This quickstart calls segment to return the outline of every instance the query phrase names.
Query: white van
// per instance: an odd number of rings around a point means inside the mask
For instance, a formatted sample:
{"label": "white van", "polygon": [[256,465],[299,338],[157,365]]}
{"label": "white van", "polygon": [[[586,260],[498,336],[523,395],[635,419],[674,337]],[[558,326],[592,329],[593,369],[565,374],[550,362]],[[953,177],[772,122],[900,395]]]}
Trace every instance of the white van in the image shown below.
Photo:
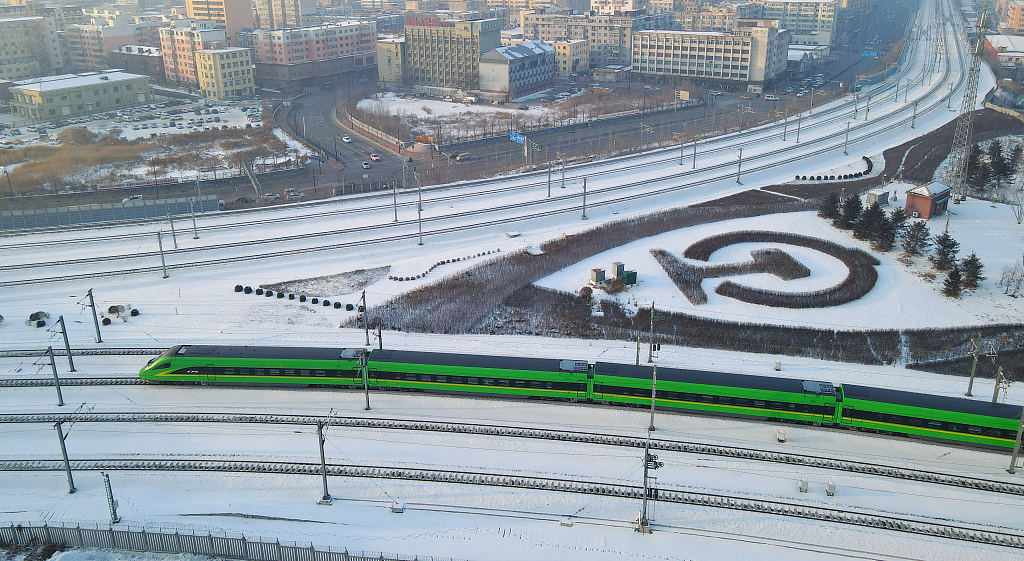
{"label": "white van", "polygon": [[470,160],[472,156],[471,155],[470,153],[461,153],[457,155],[456,160],[459,161],[465,161]]}
{"label": "white van", "polygon": [[765,100],[768,101],[779,101],[779,97],[773,94],[769,94],[765,96]]}

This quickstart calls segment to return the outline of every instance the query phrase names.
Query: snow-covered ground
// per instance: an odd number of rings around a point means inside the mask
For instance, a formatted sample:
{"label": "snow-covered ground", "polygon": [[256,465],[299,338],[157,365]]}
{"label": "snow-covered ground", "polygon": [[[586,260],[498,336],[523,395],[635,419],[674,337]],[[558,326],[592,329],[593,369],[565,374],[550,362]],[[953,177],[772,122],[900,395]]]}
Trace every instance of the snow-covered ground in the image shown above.
{"label": "snow-covered ground", "polygon": [[[822,108],[804,120],[801,144],[782,144],[778,126],[701,145],[700,169],[682,177],[672,149],[568,171],[567,187],[548,200],[542,176],[515,176],[474,197],[453,198],[468,188],[424,193],[425,244],[417,245],[416,192],[402,193],[396,224],[390,198],[354,200],[325,206],[291,206],[248,214],[220,213],[199,217],[200,240],[179,231],[179,252],[163,237],[171,266],[209,258],[242,258],[264,250],[282,251],[281,257],[172,269],[166,280],[158,272],[6,286],[0,297],[4,349],[60,347],[60,333],[22,323],[35,310],[65,317],[73,348],[92,346],[92,316],[83,305],[86,289],[93,288],[99,308],[127,303],[143,312],[103,328],[104,347],[170,345],[189,342],[364,347],[364,332],[338,327],[352,313],[290,301],[236,294],[232,287],[305,279],[385,266],[395,275],[418,274],[437,261],[491,250],[516,251],[612,221],[677,206],[694,204],[806,173],[857,167],[862,154],[876,158],[886,146],[904,142],[953,119],[943,97],[949,86],[926,87],[925,77],[941,77],[941,68],[932,76],[917,70],[909,101],[921,101],[915,130],[909,127],[911,104],[879,98],[872,105],[872,122],[854,124],[848,156],[843,156],[843,133],[853,108],[831,116]],[[360,550],[474,559],[653,559],[1018,559],[1018,553],[1004,548],[717,509],[657,504],[654,535],[644,536],[632,530],[638,501],[566,494],[332,477],[333,506],[318,506],[319,480],[312,476],[191,473],[114,472],[110,478],[126,524],[223,531]],[[368,413],[359,392],[192,387],[65,387],[66,407],[57,408],[53,388],[5,388],[0,394],[0,413],[71,411],[80,406],[93,411],[279,412],[493,423],[644,435],[648,420],[643,410],[374,392]],[[1023,531],[1024,499],[897,480],[695,455],[661,453],[660,485],[945,520]],[[883,254],[879,284],[863,301],[810,316],[737,304],[712,295],[706,314],[780,323],[841,326],[915,325],[925,322],[895,308],[932,304],[931,324],[982,323],[1020,317],[1016,301],[998,295],[991,277],[1021,255],[1019,228],[1007,206],[971,201],[952,207],[950,230],[965,252],[976,251],[985,263],[991,280],[960,304],[941,299],[935,286]],[[574,444],[331,427],[327,433],[328,462],[493,470],[638,483],[642,470],[638,451]],[[787,444],[775,441],[777,425],[659,413],[656,436],[847,458],[1016,482],[1006,471],[1007,455],[810,427],[787,426]],[[308,427],[250,425],[77,423],[66,440],[72,458],[177,454],[184,458],[229,458],[316,462],[316,433]],[[6,238],[0,253],[1,268],[0,282],[158,264],[155,241],[156,224],[96,231],[44,233]],[[884,367],[664,346],[655,364],[863,384],[951,395],[963,394],[965,379]],[[629,293],[633,300],[702,313],[678,297],[647,251],[656,245],[678,254],[694,241],[725,228],[776,227],[864,247],[807,212],[772,217],[683,229],[593,258],[543,281],[552,287],[575,291],[587,280],[589,268],[623,260],[644,282]],[[107,506],[98,473],[76,472],[77,493],[68,496],[62,473],[4,473],[0,478],[0,514],[11,521],[104,522]],[[454,336],[384,331],[384,348],[633,362],[636,347],[630,342],[506,336]],[[59,458],[52,425],[14,424],[1,426],[4,458]],[[420,281],[401,283],[382,279],[365,288],[370,306],[473,266],[485,257],[442,266]],[[79,375],[133,375],[149,357],[79,357]],[[37,358],[0,358],[0,378],[46,375],[50,364]],[[836,264],[818,254],[786,247],[814,271],[803,287],[834,281]],[[65,264],[63,259],[120,255],[116,262]],[[736,145],[744,146],[744,185],[736,185]],[[587,220],[579,220],[583,176],[589,177]],[[331,301],[357,302],[351,288],[338,288]],[[343,242],[359,244],[298,254],[311,246]],[[742,247],[713,256],[724,261],[745,258]],[[1024,396],[1014,384],[1005,401],[1022,405]],[[798,493],[796,482],[802,475],[812,483],[809,494]],[[409,506],[403,515],[389,512],[396,499]],[[736,282],[777,283],[771,279],[744,276]],[[823,487],[831,479],[840,489],[828,498]],[[380,228],[398,241],[374,241]],[[534,201],[528,210],[508,205]],[[559,523],[574,516],[572,528]]]}

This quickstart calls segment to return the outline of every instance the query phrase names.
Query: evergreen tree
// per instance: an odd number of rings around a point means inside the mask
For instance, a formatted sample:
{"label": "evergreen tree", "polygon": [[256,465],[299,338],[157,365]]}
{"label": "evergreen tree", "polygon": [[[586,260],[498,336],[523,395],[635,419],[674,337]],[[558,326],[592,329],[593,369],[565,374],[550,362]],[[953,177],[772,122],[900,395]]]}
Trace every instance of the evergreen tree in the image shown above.
{"label": "evergreen tree", "polygon": [[1024,148],[1019,145],[1015,145],[1008,160],[1008,164],[1010,169],[1010,174],[1016,173],[1020,165],[1024,159]]}
{"label": "evergreen tree", "polygon": [[961,290],[961,274],[958,268],[954,266],[948,273],[943,285],[942,293],[946,296],[953,298],[959,298]]}
{"label": "evergreen tree", "polygon": [[903,207],[897,207],[889,214],[889,221],[895,232],[895,236],[900,236],[904,231],[906,227],[906,223],[909,217]]}
{"label": "evergreen tree", "polygon": [[905,251],[911,255],[918,255],[927,250],[931,245],[931,238],[929,229],[924,221],[914,221],[904,233],[902,239],[902,243]]}
{"label": "evergreen tree", "polygon": [[997,179],[1002,179],[1008,177],[1010,168],[1002,148],[1001,142],[996,138],[991,144],[988,151],[989,152],[990,166],[993,177]]}
{"label": "evergreen tree", "polygon": [[819,216],[826,219],[836,219],[841,215],[840,208],[840,202],[839,195],[834,191],[828,193],[823,199],[820,207],[818,213]]}
{"label": "evergreen tree", "polygon": [[859,218],[862,211],[862,205],[858,195],[852,195],[843,201],[842,208],[842,215],[838,219],[838,226],[844,229],[848,229],[852,228]]}
{"label": "evergreen tree", "polygon": [[892,250],[895,245],[898,233],[894,222],[887,216],[883,212],[879,224],[879,231],[873,239],[873,245],[877,250],[885,252]]}
{"label": "evergreen tree", "polygon": [[980,158],[981,154],[981,147],[977,144],[973,144],[969,151],[965,172],[965,177],[970,178],[976,175],[981,164]]}
{"label": "evergreen tree", "polygon": [[884,221],[886,220],[885,214],[880,205],[876,201],[861,213],[853,228],[854,236],[859,239],[872,240],[877,240],[882,230],[886,225]]}
{"label": "evergreen tree", "polygon": [[934,237],[933,242],[935,246],[935,252],[931,260],[936,269],[943,271],[956,267],[957,262],[956,257],[959,247],[959,243],[948,234],[948,232],[944,232]]}
{"label": "evergreen tree", "polygon": [[962,276],[961,287],[968,290],[977,288],[981,281],[986,280],[982,273],[984,268],[982,263],[973,251],[971,255],[961,261],[960,266],[962,272]]}

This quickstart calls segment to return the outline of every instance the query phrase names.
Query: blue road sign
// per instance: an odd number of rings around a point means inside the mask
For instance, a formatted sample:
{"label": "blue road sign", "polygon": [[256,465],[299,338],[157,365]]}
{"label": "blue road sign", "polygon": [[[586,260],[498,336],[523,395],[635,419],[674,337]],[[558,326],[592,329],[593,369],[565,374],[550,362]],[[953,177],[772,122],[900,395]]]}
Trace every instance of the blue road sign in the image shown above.
{"label": "blue road sign", "polygon": [[517,143],[521,144],[525,144],[525,137],[522,135],[517,133],[511,132],[510,133],[510,140]]}
{"label": "blue road sign", "polygon": [[860,55],[863,57],[877,58],[878,56],[878,52],[874,51],[861,51]]}

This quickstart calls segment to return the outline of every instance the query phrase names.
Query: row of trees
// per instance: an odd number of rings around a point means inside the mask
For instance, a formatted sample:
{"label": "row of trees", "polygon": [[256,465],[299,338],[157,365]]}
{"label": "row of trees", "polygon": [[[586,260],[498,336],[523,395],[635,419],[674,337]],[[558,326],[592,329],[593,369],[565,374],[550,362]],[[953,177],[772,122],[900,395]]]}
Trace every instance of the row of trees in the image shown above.
{"label": "row of trees", "polygon": [[843,200],[833,191],[823,199],[818,216],[832,220],[836,227],[847,230],[852,230],[855,238],[868,241],[874,249],[884,252],[893,251],[898,241],[908,256],[922,255],[933,249],[929,259],[936,271],[946,273],[942,291],[944,295],[955,298],[959,297],[962,290],[975,290],[984,279],[982,262],[973,251],[967,258],[958,259],[959,243],[947,232],[932,236],[925,220],[908,222],[908,217],[903,208],[899,207],[887,214],[877,202],[864,209],[858,195],[852,195]]}

